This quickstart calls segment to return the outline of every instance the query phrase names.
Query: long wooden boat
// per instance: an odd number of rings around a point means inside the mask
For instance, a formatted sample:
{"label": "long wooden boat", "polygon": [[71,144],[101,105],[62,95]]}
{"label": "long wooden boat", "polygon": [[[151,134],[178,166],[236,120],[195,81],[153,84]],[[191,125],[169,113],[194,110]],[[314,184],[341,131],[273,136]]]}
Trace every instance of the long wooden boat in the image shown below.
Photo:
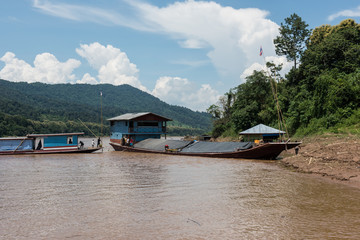
{"label": "long wooden boat", "polygon": [[275,159],[285,150],[291,149],[301,144],[301,142],[272,142],[256,145],[250,142],[242,143],[226,142],[228,143],[202,142],[195,142],[176,140],[147,139],[132,146],[126,146],[117,141],[111,141],[110,144],[116,151],[123,151],[147,153],[168,154],[173,155],[196,156],[203,157],[226,158],[256,159],[271,160]]}
{"label": "long wooden boat", "polygon": [[85,148],[81,140],[79,145],[79,136],[85,133],[58,133],[56,134],[30,134],[24,137],[20,137],[0,138],[0,155],[30,154],[47,154],[70,153],[92,153],[102,148],[100,147],[93,147]]}

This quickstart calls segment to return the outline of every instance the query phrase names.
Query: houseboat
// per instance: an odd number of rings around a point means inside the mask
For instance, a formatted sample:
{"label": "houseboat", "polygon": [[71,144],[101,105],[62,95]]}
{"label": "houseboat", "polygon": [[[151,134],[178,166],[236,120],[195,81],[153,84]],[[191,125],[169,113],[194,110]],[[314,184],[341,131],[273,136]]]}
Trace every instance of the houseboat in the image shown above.
{"label": "houseboat", "polygon": [[149,112],[145,112],[141,113],[130,113],[124,114],[107,120],[110,121],[110,133],[111,131],[110,140],[111,143],[116,143],[121,144],[121,142],[125,140],[132,141],[135,143],[149,138],[154,139],[160,139],[163,134],[166,139],[167,131],[166,129],[167,125],[167,121],[172,121],[171,119]]}
{"label": "houseboat", "polygon": [[0,155],[25,154],[44,154],[67,153],[90,153],[102,149],[99,146],[95,147],[84,148],[84,144],[81,140],[80,142],[78,137],[85,134],[81,132],[82,133],[68,133],[46,134],[30,134],[24,137],[14,137],[0,138]]}
{"label": "houseboat", "polygon": [[[242,135],[253,138],[258,138],[253,141],[243,142],[219,142],[197,141],[171,140],[166,140],[166,122],[172,120],[149,112],[147,113],[131,113],[108,119],[110,121],[111,131],[110,145],[117,151],[123,151],[149,153],[191,156],[226,158],[259,159],[275,159],[284,151],[298,146],[301,142],[290,142],[272,141],[277,137],[281,136],[285,132],[263,125],[259,125],[242,133]],[[165,139],[161,139],[161,134],[165,134]]]}

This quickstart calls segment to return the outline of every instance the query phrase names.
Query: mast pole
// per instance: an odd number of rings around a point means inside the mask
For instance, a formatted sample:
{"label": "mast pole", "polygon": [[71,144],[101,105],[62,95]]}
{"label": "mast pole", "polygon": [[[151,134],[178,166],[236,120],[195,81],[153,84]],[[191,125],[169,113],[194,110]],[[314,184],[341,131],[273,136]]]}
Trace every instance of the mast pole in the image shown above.
{"label": "mast pole", "polygon": [[80,118],[77,119],[92,133],[95,137],[95,138],[99,138],[98,137],[93,131],[92,132],[90,128],[86,126],[86,125],[83,121],[82,122]]}
{"label": "mast pole", "polygon": [[[279,136],[282,141],[283,136],[280,133],[280,132],[283,128],[284,125],[285,135],[287,135],[289,138],[289,135],[287,131],[287,127],[286,126],[284,117],[282,113],[277,95],[277,85],[275,77],[273,80],[273,78],[266,64],[266,60],[264,55],[263,52],[262,45],[260,48],[260,56],[262,56],[264,61],[267,73],[270,79],[270,84],[272,89],[273,95],[276,105],[278,118],[279,132]],[[274,84],[273,82],[274,81]]]}
{"label": "mast pole", "polygon": [[100,93],[101,110],[101,132],[100,137],[104,136],[103,135],[103,124],[102,109],[102,90]]}

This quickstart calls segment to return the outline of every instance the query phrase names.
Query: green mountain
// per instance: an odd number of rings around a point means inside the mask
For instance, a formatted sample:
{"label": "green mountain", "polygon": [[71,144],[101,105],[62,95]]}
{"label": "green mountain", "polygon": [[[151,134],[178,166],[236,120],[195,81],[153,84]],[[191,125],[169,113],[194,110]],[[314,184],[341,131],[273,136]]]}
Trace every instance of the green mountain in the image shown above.
{"label": "green mountain", "polygon": [[[115,86],[108,84],[93,85],[83,84],[52,84],[15,82],[11,82],[0,79],[0,87],[1,91],[0,100],[0,136],[21,135],[39,132],[56,132],[83,131],[90,135],[89,127],[96,134],[100,133],[101,111],[103,118],[103,132],[105,135],[109,134],[108,123],[106,119],[126,113],[141,112],[151,112],[173,119],[168,123],[170,135],[193,135],[207,133],[211,128],[211,116],[203,112],[196,112],[184,107],[170,105],[151,95],[136,88],[126,85]],[[79,120],[86,122],[86,128]],[[102,91],[102,97],[99,95]]]}

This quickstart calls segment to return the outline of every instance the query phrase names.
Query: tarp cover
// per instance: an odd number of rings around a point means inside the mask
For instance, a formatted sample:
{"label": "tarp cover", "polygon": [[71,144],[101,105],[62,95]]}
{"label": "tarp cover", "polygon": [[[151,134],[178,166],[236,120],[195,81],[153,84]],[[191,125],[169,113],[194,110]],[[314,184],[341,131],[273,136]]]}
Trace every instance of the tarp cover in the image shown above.
{"label": "tarp cover", "polygon": [[182,152],[207,153],[233,152],[235,151],[248,149],[252,147],[252,142],[212,142],[194,141],[196,142],[190,141],[174,140],[158,139],[147,139],[135,144],[135,148],[140,148],[153,150],[160,151],[165,151],[165,145],[169,145],[169,149],[178,149],[182,151]]}
{"label": "tarp cover", "polygon": [[159,151],[164,151],[165,149],[165,145],[169,145],[169,149],[181,149],[187,145],[191,143],[191,141],[174,140],[158,139],[147,139],[145,140],[144,140],[135,144],[134,147],[137,148],[141,148]]}
{"label": "tarp cover", "polygon": [[227,152],[231,152],[248,149],[252,147],[252,143],[250,142],[203,142],[199,141],[201,142],[195,142],[182,150],[182,152],[204,153],[214,153]]}
{"label": "tarp cover", "polygon": [[19,151],[28,150],[32,150],[33,148],[33,140],[29,139],[30,140],[15,139],[7,140],[1,139],[0,142],[0,151],[15,151],[15,150]]}

